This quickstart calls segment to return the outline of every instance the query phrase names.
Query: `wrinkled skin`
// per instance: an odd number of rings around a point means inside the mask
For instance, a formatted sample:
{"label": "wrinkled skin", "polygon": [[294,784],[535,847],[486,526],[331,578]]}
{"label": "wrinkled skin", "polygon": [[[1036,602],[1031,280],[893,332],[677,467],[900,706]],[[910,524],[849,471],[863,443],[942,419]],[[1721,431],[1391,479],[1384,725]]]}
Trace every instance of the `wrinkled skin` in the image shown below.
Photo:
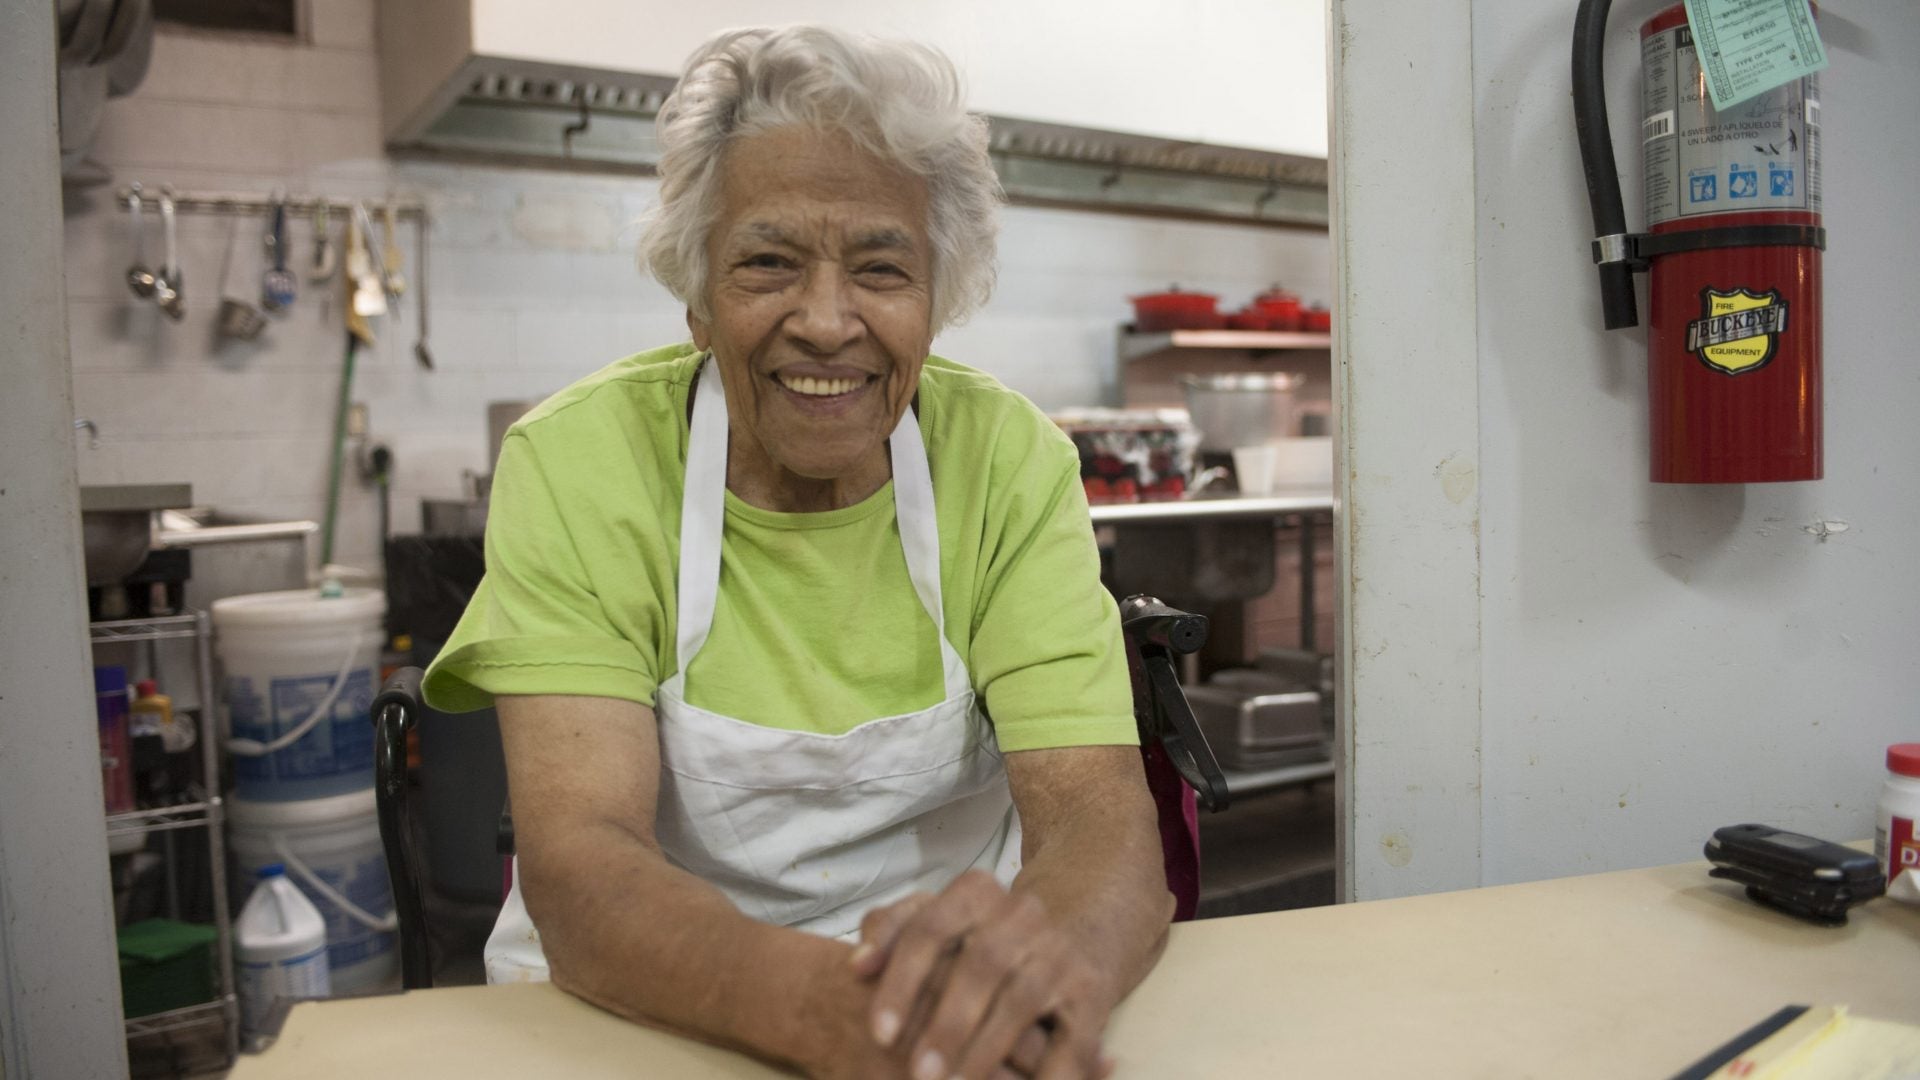
{"label": "wrinkled skin", "polygon": [[[731,432],[728,487],[751,504],[779,511],[825,510],[853,504],[879,490],[891,474],[885,442],[912,399],[931,343],[932,266],[925,181],[864,153],[845,137],[795,129],[779,129],[742,139],[728,149],[723,168],[720,213],[708,239],[710,319],[688,314],[693,340],[717,358],[726,391]],[[829,396],[803,393],[794,386],[807,379],[851,388]]]}

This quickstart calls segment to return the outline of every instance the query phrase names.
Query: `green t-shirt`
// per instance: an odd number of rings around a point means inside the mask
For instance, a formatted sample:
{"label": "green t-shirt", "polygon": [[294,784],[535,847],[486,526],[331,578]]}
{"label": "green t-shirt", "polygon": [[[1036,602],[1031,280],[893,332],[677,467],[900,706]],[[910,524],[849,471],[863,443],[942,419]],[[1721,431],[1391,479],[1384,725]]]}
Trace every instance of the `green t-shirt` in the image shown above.
{"label": "green t-shirt", "polygon": [[[509,430],[492,486],[484,579],[424,683],[429,702],[451,712],[486,707],[495,695],[558,694],[613,697],[652,705],[657,686],[675,671],[677,565],[689,394],[702,355],[684,343],[621,360],[548,399]],[[989,713],[1003,751],[1137,742],[1116,606],[1103,587],[1073,444],[1030,403],[983,373],[931,356],[919,382],[918,411],[934,483],[947,631]],[[769,727],[837,734],[876,718],[925,709],[944,696],[937,633],[909,581],[890,484],[857,505],[818,514],[760,510],[727,493],[720,582],[712,630],[687,675],[688,699],[701,708]]]}

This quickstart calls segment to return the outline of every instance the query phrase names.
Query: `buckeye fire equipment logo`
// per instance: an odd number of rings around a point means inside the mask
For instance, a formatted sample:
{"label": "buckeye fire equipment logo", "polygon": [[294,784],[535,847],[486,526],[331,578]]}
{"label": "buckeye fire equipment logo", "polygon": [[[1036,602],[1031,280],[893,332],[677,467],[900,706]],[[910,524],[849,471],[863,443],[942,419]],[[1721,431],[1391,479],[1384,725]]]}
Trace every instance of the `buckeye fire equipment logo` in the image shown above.
{"label": "buckeye fire equipment logo", "polygon": [[1778,336],[1787,328],[1788,306],[1776,290],[1758,294],[1743,288],[1722,292],[1707,287],[1701,291],[1703,317],[1688,323],[1686,348],[1708,366],[1731,376],[1757,370],[1767,364],[1776,354]]}

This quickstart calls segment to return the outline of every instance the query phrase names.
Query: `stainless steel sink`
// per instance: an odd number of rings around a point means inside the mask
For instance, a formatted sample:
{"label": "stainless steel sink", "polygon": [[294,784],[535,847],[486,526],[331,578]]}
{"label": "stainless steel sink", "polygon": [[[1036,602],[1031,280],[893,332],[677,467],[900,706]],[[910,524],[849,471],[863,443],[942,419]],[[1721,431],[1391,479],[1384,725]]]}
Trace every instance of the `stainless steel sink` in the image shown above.
{"label": "stainless steel sink", "polygon": [[194,507],[191,485],[183,484],[82,485],[81,502],[86,569],[89,586],[116,585],[138,568],[152,550],[275,541],[298,544],[306,579],[313,580],[317,574],[316,539],[320,526],[311,520],[261,521],[224,515],[207,507]]}
{"label": "stainless steel sink", "polygon": [[154,515],[159,511],[188,506],[192,503],[191,485],[182,483],[161,484],[83,485],[80,490],[84,555],[88,584],[93,586],[117,584],[140,566],[153,546]]}

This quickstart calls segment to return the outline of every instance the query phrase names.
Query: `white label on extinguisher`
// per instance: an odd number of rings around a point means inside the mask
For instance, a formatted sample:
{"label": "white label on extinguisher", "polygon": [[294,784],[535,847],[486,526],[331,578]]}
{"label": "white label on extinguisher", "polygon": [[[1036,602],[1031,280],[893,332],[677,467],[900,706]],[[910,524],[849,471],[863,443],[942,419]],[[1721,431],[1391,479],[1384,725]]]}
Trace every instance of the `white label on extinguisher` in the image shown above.
{"label": "white label on extinguisher", "polygon": [[1810,75],[1717,112],[1709,99],[1690,30],[1685,24],[1643,38],[1643,177],[1648,225],[1699,216],[1743,211],[1820,210],[1819,141],[1817,75]]}

